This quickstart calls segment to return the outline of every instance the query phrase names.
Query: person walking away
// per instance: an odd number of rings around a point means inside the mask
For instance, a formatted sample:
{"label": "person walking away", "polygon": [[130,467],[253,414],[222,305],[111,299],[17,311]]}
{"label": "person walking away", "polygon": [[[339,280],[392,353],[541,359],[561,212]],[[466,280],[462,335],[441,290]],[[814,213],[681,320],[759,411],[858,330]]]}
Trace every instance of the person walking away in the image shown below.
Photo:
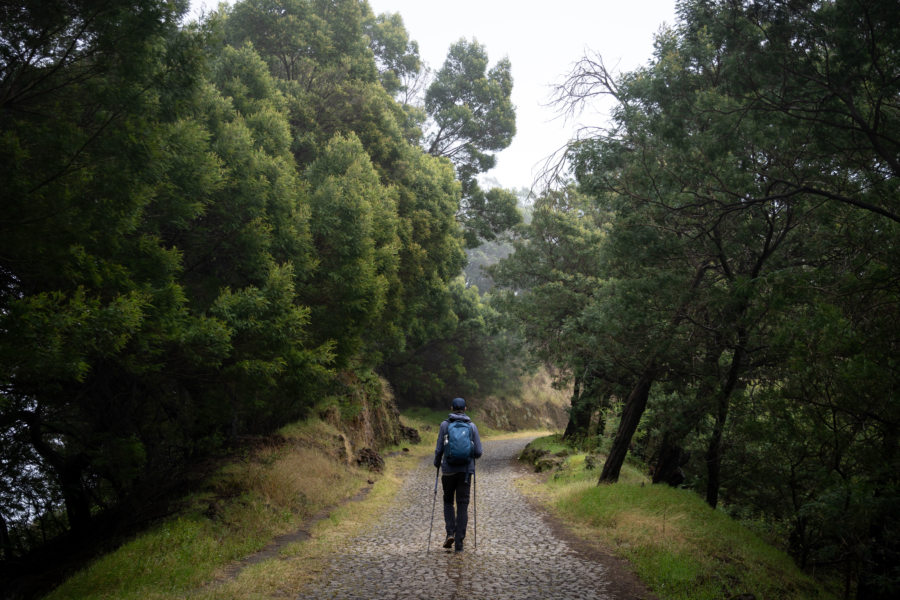
{"label": "person walking away", "polygon": [[454,547],[455,552],[463,552],[463,541],[466,535],[471,484],[475,471],[475,460],[482,456],[482,445],[477,427],[465,413],[466,405],[464,398],[454,398],[451,404],[451,412],[446,420],[441,423],[434,456],[434,466],[441,469],[446,537],[443,547],[448,549]]}

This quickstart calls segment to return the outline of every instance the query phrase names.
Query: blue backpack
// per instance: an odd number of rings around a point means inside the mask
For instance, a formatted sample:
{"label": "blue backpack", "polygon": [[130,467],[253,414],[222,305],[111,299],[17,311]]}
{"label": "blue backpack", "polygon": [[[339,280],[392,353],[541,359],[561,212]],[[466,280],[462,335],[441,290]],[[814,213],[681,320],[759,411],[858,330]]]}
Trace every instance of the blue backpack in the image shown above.
{"label": "blue backpack", "polygon": [[467,465],[473,454],[474,450],[473,430],[470,423],[466,421],[450,421],[445,435],[444,454],[449,465]]}

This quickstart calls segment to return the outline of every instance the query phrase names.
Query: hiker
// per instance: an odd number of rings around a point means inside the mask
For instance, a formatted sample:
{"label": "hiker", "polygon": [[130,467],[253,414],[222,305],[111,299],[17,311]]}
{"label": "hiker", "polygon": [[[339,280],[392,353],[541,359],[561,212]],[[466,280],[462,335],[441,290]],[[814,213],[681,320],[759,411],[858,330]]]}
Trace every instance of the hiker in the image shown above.
{"label": "hiker", "polygon": [[[468,506],[470,498],[470,488],[475,471],[475,459],[482,457],[482,446],[477,427],[465,413],[466,405],[464,398],[456,398],[452,400],[450,416],[441,423],[435,451],[434,467],[441,467],[445,524],[447,537],[443,547],[448,549],[454,547],[455,552],[462,552],[468,519]],[[457,509],[454,512],[454,496]]]}

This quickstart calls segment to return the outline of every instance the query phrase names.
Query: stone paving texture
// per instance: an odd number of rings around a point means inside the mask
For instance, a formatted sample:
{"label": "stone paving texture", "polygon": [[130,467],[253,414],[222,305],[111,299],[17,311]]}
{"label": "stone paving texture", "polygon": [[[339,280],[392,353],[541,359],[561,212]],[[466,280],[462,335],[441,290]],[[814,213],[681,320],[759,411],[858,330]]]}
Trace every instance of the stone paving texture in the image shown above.
{"label": "stone paving texture", "polygon": [[519,439],[485,442],[484,457],[477,462],[476,494],[477,512],[477,549],[476,541],[474,504],[470,504],[469,525],[464,552],[456,554],[440,548],[444,538],[440,484],[434,516],[430,549],[426,552],[434,493],[435,470],[429,459],[424,461],[408,476],[395,501],[394,508],[366,533],[352,541],[346,549],[338,552],[320,580],[308,589],[303,598],[353,599],[390,598],[400,600],[469,599],[546,600],[551,599],[611,599],[606,568],[580,555],[554,534],[551,529],[514,486],[514,458],[528,441]]}

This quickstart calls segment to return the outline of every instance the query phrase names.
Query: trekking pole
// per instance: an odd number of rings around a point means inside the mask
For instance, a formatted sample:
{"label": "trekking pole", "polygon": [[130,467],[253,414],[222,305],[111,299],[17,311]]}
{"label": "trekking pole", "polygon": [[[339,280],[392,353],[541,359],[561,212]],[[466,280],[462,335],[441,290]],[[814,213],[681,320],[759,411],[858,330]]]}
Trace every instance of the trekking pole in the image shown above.
{"label": "trekking pole", "polygon": [[474,519],[474,550],[477,550],[477,481],[475,472],[473,472],[473,497]]}
{"label": "trekking pole", "polygon": [[430,548],[432,532],[433,528],[434,514],[436,504],[436,500],[438,484],[438,478],[440,470],[440,466],[436,468],[436,473],[434,489],[434,497],[429,529],[428,544],[426,550],[427,555],[430,552]]}

